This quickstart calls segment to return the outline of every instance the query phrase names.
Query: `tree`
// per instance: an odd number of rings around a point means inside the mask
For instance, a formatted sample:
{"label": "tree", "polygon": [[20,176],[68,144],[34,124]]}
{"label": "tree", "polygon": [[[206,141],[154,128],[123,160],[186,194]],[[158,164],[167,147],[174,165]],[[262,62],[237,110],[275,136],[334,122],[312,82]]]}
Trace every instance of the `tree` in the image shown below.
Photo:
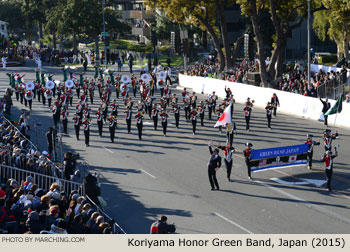
{"label": "tree", "polygon": [[350,24],[350,3],[346,0],[322,0],[323,3],[327,9],[316,13],[314,18],[313,27],[317,36],[324,42],[327,36],[337,44],[338,52],[338,61],[344,53],[347,63],[349,58]]}
{"label": "tree", "polygon": [[[241,6],[242,13],[251,17],[253,28],[257,43],[259,57],[260,73],[263,86],[274,87],[274,80],[282,75],[282,69],[285,56],[284,53],[286,45],[287,36],[292,32],[292,30],[300,26],[307,16],[307,8],[306,1],[294,0],[236,0]],[[262,33],[262,24],[261,20],[263,16],[264,10],[268,10],[270,14],[275,31],[274,41],[275,43],[271,58],[267,68],[265,61],[266,59],[266,51],[264,47],[264,41]],[[321,0],[312,0],[312,8],[311,12],[314,13],[323,9],[324,9]]]}
{"label": "tree", "polygon": [[259,67],[262,84],[263,87],[271,87],[271,78],[268,74],[265,59],[266,61],[266,53],[263,36],[261,29],[261,18],[263,17],[263,13],[266,7],[267,1],[263,0],[238,0],[238,2],[241,6],[241,12],[247,16],[250,16],[253,29],[256,38],[257,44],[257,51],[259,63]]}
{"label": "tree", "polygon": [[0,16],[2,21],[8,22],[8,30],[10,31],[14,31],[19,29],[24,31],[25,27],[25,22],[24,18],[22,14],[21,4],[15,1],[0,1]]}
{"label": "tree", "polygon": [[28,27],[29,26],[33,23],[37,24],[39,29],[39,38],[41,48],[43,46],[42,42],[43,36],[43,25],[46,21],[44,0],[22,0],[22,11],[24,15],[27,22]]}
{"label": "tree", "polygon": [[51,1],[47,0],[43,2],[45,10],[46,23],[44,25],[44,31],[46,31],[50,34],[52,35],[52,46],[55,50],[56,48],[57,41],[56,37],[58,30],[59,23],[65,18],[62,15],[62,14],[64,7],[65,1],[59,0],[55,1]]}
{"label": "tree", "polygon": [[[204,1],[200,0],[194,0],[190,1],[186,0],[146,0],[146,4],[152,11],[159,9],[168,15],[169,19],[181,24],[190,24],[199,28],[204,31],[208,31],[212,39],[219,56],[220,62],[220,70],[227,69],[232,65],[233,61],[231,57],[232,53],[232,49],[228,42],[227,27],[224,12],[225,7],[231,6],[237,1],[233,0],[208,0]],[[224,50],[222,50],[220,41],[222,41]],[[241,43],[235,43],[238,45]]]}

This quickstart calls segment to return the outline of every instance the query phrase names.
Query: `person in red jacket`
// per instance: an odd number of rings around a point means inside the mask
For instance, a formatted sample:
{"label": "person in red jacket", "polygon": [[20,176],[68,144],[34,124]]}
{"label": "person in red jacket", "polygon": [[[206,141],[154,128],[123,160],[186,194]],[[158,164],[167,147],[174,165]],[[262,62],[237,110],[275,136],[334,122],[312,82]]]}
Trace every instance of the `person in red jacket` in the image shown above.
{"label": "person in red jacket", "polygon": [[327,185],[328,191],[332,192],[331,186],[331,182],[333,171],[333,160],[336,156],[337,158],[337,149],[335,146],[335,153],[333,156],[331,151],[326,151],[325,155],[324,156],[321,160],[325,165],[325,170],[327,181]]}

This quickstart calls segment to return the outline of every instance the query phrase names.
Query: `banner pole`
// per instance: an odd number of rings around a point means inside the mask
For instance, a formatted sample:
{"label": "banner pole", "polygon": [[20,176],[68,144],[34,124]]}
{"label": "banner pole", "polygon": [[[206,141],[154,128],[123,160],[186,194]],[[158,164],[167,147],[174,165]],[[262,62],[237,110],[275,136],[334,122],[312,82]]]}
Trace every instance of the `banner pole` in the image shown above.
{"label": "banner pole", "polygon": [[339,109],[340,104],[341,106],[342,100],[342,94],[337,107],[336,115],[334,123],[334,129],[336,126],[336,121]]}

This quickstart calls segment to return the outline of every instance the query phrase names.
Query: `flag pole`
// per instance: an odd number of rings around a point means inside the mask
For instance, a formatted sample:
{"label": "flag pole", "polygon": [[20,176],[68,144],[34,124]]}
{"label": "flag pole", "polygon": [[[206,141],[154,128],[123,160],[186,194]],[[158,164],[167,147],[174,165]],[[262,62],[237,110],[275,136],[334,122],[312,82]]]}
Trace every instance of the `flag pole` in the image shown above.
{"label": "flag pole", "polygon": [[336,121],[339,109],[340,104],[341,106],[342,100],[342,94],[340,97],[340,100],[337,107],[336,115],[334,123],[334,129],[336,126]]}

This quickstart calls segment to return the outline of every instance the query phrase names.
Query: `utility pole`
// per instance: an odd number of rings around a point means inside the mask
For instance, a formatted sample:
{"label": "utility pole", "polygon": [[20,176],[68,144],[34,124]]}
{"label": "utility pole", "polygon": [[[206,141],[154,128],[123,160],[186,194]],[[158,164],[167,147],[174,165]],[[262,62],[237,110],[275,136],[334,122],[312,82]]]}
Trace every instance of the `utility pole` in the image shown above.
{"label": "utility pole", "polygon": [[189,42],[187,41],[188,39],[188,35],[187,31],[183,30],[182,29],[181,25],[179,23],[180,33],[180,39],[181,43],[183,46],[182,45],[183,50],[184,66],[184,72],[188,71],[187,70],[187,57],[186,53],[187,47],[187,43],[185,46],[185,43]]}
{"label": "utility pole", "polygon": [[308,0],[308,9],[307,26],[307,60],[308,76],[307,74],[308,85],[309,89],[311,86],[310,78],[311,70],[311,64],[310,47],[311,42],[310,39],[310,24],[311,0]]}
{"label": "utility pole", "polygon": [[107,70],[107,56],[106,41],[107,37],[106,34],[105,19],[104,10],[105,0],[102,0],[102,7],[103,23],[103,34],[106,35],[102,38],[104,38],[104,50],[105,64]]}

